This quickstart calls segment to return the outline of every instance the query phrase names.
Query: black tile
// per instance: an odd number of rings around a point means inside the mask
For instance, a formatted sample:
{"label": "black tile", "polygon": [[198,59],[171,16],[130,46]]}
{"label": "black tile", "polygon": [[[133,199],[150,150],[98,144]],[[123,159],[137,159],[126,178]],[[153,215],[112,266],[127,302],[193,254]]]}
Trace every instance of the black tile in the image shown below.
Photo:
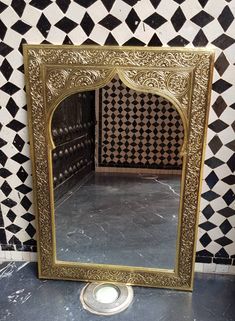
{"label": "black tile", "polygon": [[98,0],[75,0],[73,1],[86,8],[87,8],[89,7],[97,1]]}
{"label": "black tile", "polygon": [[127,25],[134,34],[135,31],[138,27],[141,20],[134,9],[132,8],[125,21]]}
{"label": "black tile", "polygon": [[7,142],[0,137],[0,148],[1,148],[7,144]]}
{"label": "black tile", "polygon": [[232,189],[230,189],[222,196],[224,197],[222,197],[228,206],[235,200],[235,194]]}
{"label": "black tile", "polygon": [[29,160],[30,159],[26,156],[20,153],[19,153],[15,154],[15,155],[11,157],[11,159],[20,164],[22,164]]}
{"label": "black tile", "polygon": [[99,45],[99,44],[92,40],[88,38],[81,44],[92,45]]}
{"label": "black tile", "polygon": [[207,247],[211,242],[212,240],[208,234],[206,233],[199,239],[200,243],[204,246],[202,247]]}
{"label": "black tile", "polygon": [[217,135],[215,135],[208,144],[210,148],[214,155],[215,154],[220,150],[220,149],[223,145],[221,141]]}
{"label": "black tile", "polygon": [[227,217],[227,218],[235,215],[235,210],[230,207],[226,207],[218,211],[218,213],[225,217]]}
{"label": "black tile", "polygon": [[221,196],[213,191],[208,191],[206,192],[202,194],[201,193],[201,197],[208,201],[211,201]]}
{"label": "black tile", "polygon": [[150,0],[151,3],[155,9],[157,8],[161,1],[162,0]]}
{"label": "black tile", "polygon": [[12,175],[12,174],[8,169],[4,168],[0,168],[0,177],[5,178],[6,178]]}
{"label": "black tile", "polygon": [[213,263],[217,264],[230,265],[231,265],[232,261],[232,259],[222,258],[213,258]]}
{"label": "black tile", "polygon": [[2,204],[3,204],[8,207],[11,208],[17,205],[17,203],[13,200],[9,198],[8,198],[4,200],[3,199]]}
{"label": "black tile", "polygon": [[205,222],[200,224],[199,227],[206,231],[208,231],[215,228],[216,226],[216,225],[208,221]]}
{"label": "black tile", "polygon": [[223,178],[222,181],[230,185],[235,185],[235,175],[231,175],[233,174],[229,175]]}
{"label": "black tile", "polygon": [[186,46],[189,42],[188,40],[179,35],[178,35],[167,43],[170,46]]}
{"label": "black tile", "polygon": [[218,133],[222,131],[228,127],[229,125],[222,121],[223,120],[218,119],[217,120],[210,124],[209,125],[208,127],[215,132]]}
{"label": "black tile", "polygon": [[4,181],[1,187],[1,190],[6,197],[9,197],[7,196],[11,193],[12,189],[11,186],[6,182],[8,181]]}
{"label": "black tile", "polygon": [[6,236],[6,234],[5,229],[1,228],[0,229],[0,244],[3,245],[7,243]]}
{"label": "black tile", "polygon": [[11,6],[15,11],[19,17],[21,17],[24,11],[26,4],[25,0],[12,0],[11,5]]}
{"label": "black tile", "polygon": [[203,214],[208,220],[215,212],[211,206],[210,204],[206,206],[202,211]]}
{"label": "black tile", "polygon": [[27,213],[21,216],[21,218],[22,218],[28,222],[30,222],[34,220],[35,220],[35,216],[30,213]]}
{"label": "black tile", "polygon": [[227,166],[229,167],[232,172],[234,172],[235,170],[235,154],[233,154],[227,162]]}
{"label": "black tile", "polygon": [[29,197],[24,196],[21,201],[20,203],[26,211],[28,211],[32,204],[32,202],[27,198]]}
{"label": "black tile", "polygon": [[228,31],[227,30],[230,26],[234,20],[234,16],[232,12],[229,7],[230,6],[225,6],[223,10],[220,15],[219,14],[218,20],[224,31]]}
{"label": "black tile", "polygon": [[100,21],[99,20],[99,24],[106,28],[107,29],[111,31],[117,27],[117,26],[121,24],[121,21],[112,15],[110,14],[109,14],[106,16]]}
{"label": "black tile", "polygon": [[206,46],[208,43],[209,42],[202,29],[200,29],[196,36],[195,36],[193,41],[192,42],[195,47],[199,47]]}
{"label": "black tile", "polygon": [[10,82],[8,82],[4,84],[0,89],[6,93],[10,95],[12,95],[21,89],[14,84]]}
{"label": "black tile", "polygon": [[138,39],[134,37],[130,38],[126,43],[125,41],[124,46],[144,46],[145,44],[145,43]]}
{"label": "black tile", "polygon": [[225,246],[229,245],[229,244],[233,243],[233,241],[225,236],[224,236],[222,237],[221,237],[215,240],[215,242],[224,247]]}
{"label": "black tile", "polygon": [[224,164],[224,162],[219,159],[215,157],[210,157],[212,158],[207,159],[205,162],[206,165],[213,169],[218,167]]}
{"label": "black tile", "polygon": [[17,134],[16,134],[13,141],[13,144],[17,150],[21,152],[25,144],[25,141]]}
{"label": "black tile", "polygon": [[1,247],[2,251],[14,251],[15,250],[13,245],[7,244],[1,244]]}
{"label": "black tile", "polygon": [[113,36],[111,32],[110,32],[105,42],[105,45],[119,45],[115,38]]}
{"label": "black tile", "polygon": [[223,113],[227,106],[227,105],[222,96],[218,96],[216,100],[212,106],[213,109],[217,116],[218,117],[220,117],[222,113]]}
{"label": "black tile", "polygon": [[28,235],[32,238],[33,238],[36,232],[36,231],[32,224],[30,222],[25,230]]}
{"label": "black tile", "polygon": [[8,55],[8,54],[14,49],[10,47],[10,46],[3,42],[0,42],[0,55],[4,57]]}
{"label": "black tile", "polygon": [[29,31],[29,30],[33,27],[29,25],[20,20],[18,20],[15,24],[11,26],[11,30],[12,29],[22,35],[23,35]]}
{"label": "black tile", "polygon": [[190,20],[202,28],[208,24],[215,19],[213,18],[215,17],[213,17],[203,10],[201,11],[196,15],[192,18]]}
{"label": "black tile", "polygon": [[179,4],[181,4],[186,0],[173,0]]}
{"label": "black tile", "polygon": [[133,6],[140,0],[123,0],[123,1],[131,6]]}
{"label": "black tile", "polygon": [[162,46],[162,43],[156,34],[157,33],[154,33],[148,44],[148,46]]}
{"label": "black tile", "polygon": [[3,166],[5,166],[6,162],[8,158],[2,150],[0,150],[0,164]]}
{"label": "black tile", "polygon": [[180,6],[179,6],[177,10],[175,12],[171,18],[171,21],[173,26],[175,30],[176,31],[178,32],[182,27],[186,21],[186,18]]}
{"label": "black tile", "polygon": [[11,96],[6,106],[6,108],[8,111],[12,116],[13,117],[15,117],[19,109],[19,108],[15,102],[12,98]]}
{"label": "black tile", "polygon": [[12,210],[9,210],[6,216],[7,216],[7,217],[13,224],[14,221],[17,216]]}
{"label": "black tile", "polygon": [[196,256],[195,261],[198,263],[212,263],[212,258],[210,257]]}
{"label": "black tile", "polygon": [[93,29],[95,25],[94,21],[91,18],[87,12],[86,12],[80,24],[82,28],[86,34],[88,36],[89,36]]}
{"label": "black tile", "polygon": [[113,5],[115,2],[115,0],[102,0],[102,4],[104,5],[108,12],[109,11],[112,9]]}
{"label": "black tile", "polygon": [[0,0],[0,13],[2,13],[8,6],[2,2]]}
{"label": "black tile", "polygon": [[3,40],[4,40],[5,35],[7,31],[7,27],[6,26],[2,21],[1,19],[0,21],[0,39]]}
{"label": "black tile", "polygon": [[6,127],[7,127],[13,130],[14,131],[18,132],[19,131],[25,127],[25,124],[22,123],[15,119],[14,118],[11,122],[6,125]]}
{"label": "black tile", "polygon": [[17,70],[24,74],[24,65],[21,65],[21,66],[17,68]]}
{"label": "black tile", "polygon": [[14,188],[23,194],[26,194],[32,191],[32,188],[31,188],[24,184],[20,184],[22,185],[16,186],[18,187]]}
{"label": "black tile", "polygon": [[27,44],[27,43],[26,39],[22,38],[18,48],[18,50],[23,56],[23,44]]}
{"label": "black tile", "polygon": [[221,248],[215,255],[215,257],[229,258],[229,256],[227,252],[226,252],[224,248]]}
{"label": "black tile", "polygon": [[233,228],[229,221],[226,219],[219,227],[223,234],[225,235]]}
{"label": "black tile", "polygon": [[12,67],[6,58],[5,58],[2,63],[1,68],[0,66],[0,71],[6,79],[6,80],[10,80],[9,79],[13,71],[13,68]]}
{"label": "black tile", "polygon": [[69,37],[67,36],[69,35],[66,35],[63,41],[63,45],[64,44],[72,45],[73,43]]}
{"label": "black tile", "polygon": [[205,7],[208,1],[209,0],[198,0],[198,1],[203,8]]}
{"label": "black tile", "polygon": [[214,171],[212,171],[205,179],[206,182],[209,188],[211,189],[216,185],[219,180],[218,176],[216,175]]}
{"label": "black tile", "polygon": [[217,59],[214,65],[216,69],[220,76],[224,75],[223,74],[227,69],[229,65],[229,63],[224,53],[222,52]]}
{"label": "black tile", "polygon": [[37,28],[45,38],[46,38],[50,30],[51,26],[51,24],[44,14],[42,13],[38,21],[36,26]]}
{"label": "black tile", "polygon": [[36,7],[38,9],[43,10],[47,7],[53,2],[49,0],[37,1],[39,0],[33,0],[28,3],[32,6]]}
{"label": "black tile", "polygon": [[64,17],[54,25],[56,26],[56,27],[61,30],[65,32],[66,33],[67,33],[71,32],[74,28],[78,26],[78,24],[70,19],[66,17]]}
{"label": "black tile", "polygon": [[232,141],[224,145],[233,151],[235,152],[235,140]]}
{"label": "black tile", "polygon": [[21,244],[20,240],[14,235],[13,235],[9,241],[9,244]]}
{"label": "black tile", "polygon": [[218,80],[214,83],[213,82],[212,89],[215,91],[220,94],[229,89],[229,88],[233,85],[222,79],[220,79]]}
{"label": "black tile", "polygon": [[221,49],[224,50],[233,44],[234,44],[235,40],[229,36],[225,34],[223,34],[221,35],[213,41],[212,40],[212,44]]}
{"label": "black tile", "polygon": [[66,13],[70,5],[71,1],[72,0],[56,0],[56,3],[63,13]]}
{"label": "black tile", "polygon": [[25,245],[31,246],[35,246],[36,245],[36,241],[37,240],[32,239],[28,240],[22,243]]}
{"label": "black tile", "polygon": [[144,20],[144,23],[148,24],[151,28],[156,29],[160,27],[162,25],[167,21],[164,17],[160,15],[155,12],[156,13],[154,13],[150,16]]}

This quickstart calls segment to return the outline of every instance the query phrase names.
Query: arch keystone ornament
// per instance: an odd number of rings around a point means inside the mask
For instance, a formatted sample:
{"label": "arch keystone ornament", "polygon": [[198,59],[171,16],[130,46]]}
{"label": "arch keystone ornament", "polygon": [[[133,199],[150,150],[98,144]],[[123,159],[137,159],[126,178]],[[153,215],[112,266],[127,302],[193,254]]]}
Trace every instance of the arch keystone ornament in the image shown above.
{"label": "arch keystone ornament", "polygon": [[[202,169],[204,157],[211,87],[214,54],[213,50],[202,48],[125,47],[107,46],[38,45],[24,45],[24,57],[29,123],[31,154],[33,170],[34,201],[37,219],[39,277],[50,279],[60,279],[125,283],[133,285],[192,290],[199,203],[201,189]],[[181,152],[183,164],[179,216],[176,260],[174,270],[101,264],[88,264],[77,262],[57,261],[56,255],[54,205],[51,152],[53,148],[53,143],[50,131],[53,112],[61,101],[73,93],[101,88],[110,81],[117,73],[124,84],[135,90],[159,95],[169,100],[180,114],[184,128],[184,145]]]}

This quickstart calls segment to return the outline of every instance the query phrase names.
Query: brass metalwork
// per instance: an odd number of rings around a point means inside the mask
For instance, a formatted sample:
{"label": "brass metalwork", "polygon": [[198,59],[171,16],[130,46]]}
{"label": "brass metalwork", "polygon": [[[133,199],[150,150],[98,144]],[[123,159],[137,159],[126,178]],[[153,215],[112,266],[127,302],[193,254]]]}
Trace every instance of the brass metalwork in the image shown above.
{"label": "brass metalwork", "polygon": [[[192,290],[193,282],[193,269],[195,257],[196,231],[201,188],[202,168],[204,156],[206,131],[208,116],[214,55],[213,51],[208,49],[174,48],[114,47],[89,46],[49,45],[24,45],[24,58],[26,81],[31,153],[33,168],[34,200],[37,217],[39,276],[43,278],[125,283],[135,285]],[[171,270],[98,264],[94,264],[57,261],[56,254],[54,212],[51,152],[54,146],[50,131],[51,120],[53,113],[60,101],[74,92],[92,90],[100,88],[110,81],[116,73],[128,87],[135,90],[157,94],[166,98],[171,101],[181,116],[184,127],[184,145],[181,152],[183,159],[183,168],[179,217],[176,262],[175,269]]]}

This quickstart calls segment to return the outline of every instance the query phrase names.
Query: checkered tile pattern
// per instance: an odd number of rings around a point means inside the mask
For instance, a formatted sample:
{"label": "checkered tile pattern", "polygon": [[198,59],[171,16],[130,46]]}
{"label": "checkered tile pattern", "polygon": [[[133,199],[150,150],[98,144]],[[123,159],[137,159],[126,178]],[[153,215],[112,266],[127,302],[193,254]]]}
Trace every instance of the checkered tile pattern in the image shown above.
{"label": "checkered tile pattern", "polygon": [[170,102],[156,95],[137,92],[129,88],[118,78],[114,78],[110,83],[100,90],[100,109],[99,122],[100,126],[99,131],[100,135],[99,140],[100,146],[99,153],[99,166],[117,167],[128,168],[128,167],[135,168],[170,169],[181,169],[182,162],[179,154],[183,143],[184,133],[182,122],[179,115]]}
{"label": "checkered tile pattern", "polygon": [[118,0],[114,1],[98,0],[50,1],[0,0],[0,80],[1,102],[0,170],[1,182],[0,240],[3,249],[13,249],[35,251],[35,225],[32,204],[32,188],[28,138],[22,52],[22,43],[87,44],[131,45],[166,46],[214,46],[216,54],[212,99],[212,106],[210,114],[202,196],[197,260],[232,263],[235,253],[235,219],[234,170],[235,162],[234,149],[235,79],[234,75],[235,53],[235,0],[211,0]]}

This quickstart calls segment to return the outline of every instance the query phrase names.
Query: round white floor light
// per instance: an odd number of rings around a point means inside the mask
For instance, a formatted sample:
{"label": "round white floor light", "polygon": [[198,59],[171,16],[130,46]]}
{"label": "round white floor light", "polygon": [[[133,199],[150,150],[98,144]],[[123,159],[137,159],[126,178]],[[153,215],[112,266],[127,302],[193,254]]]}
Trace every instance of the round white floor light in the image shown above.
{"label": "round white floor light", "polygon": [[115,284],[103,283],[92,283],[86,285],[81,292],[80,299],[84,308],[92,313],[102,315],[112,315],[120,312],[125,310],[131,303],[133,299],[133,290],[131,286]]}

